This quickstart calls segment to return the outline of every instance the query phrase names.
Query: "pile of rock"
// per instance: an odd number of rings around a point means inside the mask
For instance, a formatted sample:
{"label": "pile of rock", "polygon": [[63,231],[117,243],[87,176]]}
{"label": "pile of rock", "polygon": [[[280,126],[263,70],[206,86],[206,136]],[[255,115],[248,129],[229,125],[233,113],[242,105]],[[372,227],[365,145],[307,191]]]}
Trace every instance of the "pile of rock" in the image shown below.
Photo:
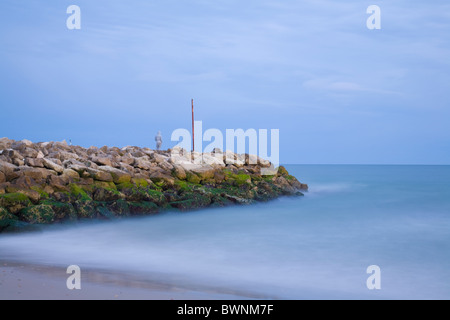
{"label": "pile of rock", "polygon": [[87,149],[79,146],[70,146],[65,142],[55,142],[33,143],[27,140],[18,141],[2,138],[0,142],[0,230],[20,225],[48,223],[85,218],[107,218],[140,214],[149,214],[172,209],[185,210],[210,206],[222,206],[234,203],[251,203],[255,201],[266,201],[282,195],[301,195],[300,190],[307,190],[307,185],[302,184],[282,167],[269,176],[263,175],[264,170],[271,170],[271,163],[255,156],[226,153],[216,150],[209,154],[189,153],[184,150],[155,151],[147,148],[131,147],[91,147]]}

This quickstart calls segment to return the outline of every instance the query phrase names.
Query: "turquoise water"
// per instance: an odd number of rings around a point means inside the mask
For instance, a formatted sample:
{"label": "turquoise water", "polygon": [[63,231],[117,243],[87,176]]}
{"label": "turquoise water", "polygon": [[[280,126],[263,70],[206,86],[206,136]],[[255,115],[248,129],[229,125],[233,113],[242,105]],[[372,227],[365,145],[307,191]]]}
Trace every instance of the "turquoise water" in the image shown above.
{"label": "turquoise water", "polygon": [[[247,296],[288,299],[320,298],[403,299],[450,299],[450,166],[316,166],[296,165],[287,167],[291,173],[310,186],[310,190],[303,198],[284,198],[268,203],[251,206],[204,210],[181,214],[177,213],[113,222],[84,224],[68,227],[53,227],[38,233],[0,236],[0,259],[57,266],[78,265],[82,268],[110,269],[139,276],[144,281],[156,275],[163,280],[186,286],[197,286],[241,293]],[[371,291],[366,288],[367,268],[370,264],[381,267],[381,290]]]}

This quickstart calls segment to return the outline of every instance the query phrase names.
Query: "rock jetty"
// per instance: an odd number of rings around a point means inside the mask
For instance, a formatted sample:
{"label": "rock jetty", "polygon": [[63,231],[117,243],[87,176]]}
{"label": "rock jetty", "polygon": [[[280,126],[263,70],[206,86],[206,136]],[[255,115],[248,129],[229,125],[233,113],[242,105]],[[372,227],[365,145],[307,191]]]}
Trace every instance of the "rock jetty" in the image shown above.
{"label": "rock jetty", "polygon": [[281,166],[270,175],[263,175],[264,170],[273,168],[271,163],[256,156],[237,154],[215,150],[211,153],[188,153],[184,150],[155,151],[150,149],[130,146],[122,148],[105,146],[100,148],[94,147],[86,148],[69,145],[65,142],[51,142],[33,143],[27,140],[18,141],[2,138],[0,142],[0,231],[13,231],[30,225],[55,223],[85,219],[111,219],[121,217],[154,214],[169,210],[178,210],[183,211],[207,207],[220,207],[235,204],[249,204],[260,201],[268,201],[284,195],[302,195],[301,190],[307,190],[308,186],[301,183]]}

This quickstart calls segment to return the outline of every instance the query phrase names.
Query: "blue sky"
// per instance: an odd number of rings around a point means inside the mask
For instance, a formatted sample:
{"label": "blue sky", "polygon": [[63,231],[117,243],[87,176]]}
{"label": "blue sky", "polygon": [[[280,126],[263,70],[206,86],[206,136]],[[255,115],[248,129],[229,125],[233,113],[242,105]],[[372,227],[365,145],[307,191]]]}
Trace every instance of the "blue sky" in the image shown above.
{"label": "blue sky", "polygon": [[[117,146],[134,145],[154,147],[154,137],[158,129],[162,131],[165,147],[172,146],[169,135],[177,128],[190,128],[190,99],[195,98],[197,120],[202,120],[204,128],[280,129],[280,160],[284,163],[343,164],[450,164],[450,3],[446,1],[354,1],[312,0],[304,1],[166,0],[162,1],[136,0],[124,1],[108,0],[84,1],[2,0],[0,4],[0,135],[19,140],[25,138],[35,141],[56,141],[65,139],[82,146],[103,145]],[[381,7],[382,30],[368,30],[366,9],[372,3]],[[66,9],[71,3],[81,7],[81,30],[68,30]]]}

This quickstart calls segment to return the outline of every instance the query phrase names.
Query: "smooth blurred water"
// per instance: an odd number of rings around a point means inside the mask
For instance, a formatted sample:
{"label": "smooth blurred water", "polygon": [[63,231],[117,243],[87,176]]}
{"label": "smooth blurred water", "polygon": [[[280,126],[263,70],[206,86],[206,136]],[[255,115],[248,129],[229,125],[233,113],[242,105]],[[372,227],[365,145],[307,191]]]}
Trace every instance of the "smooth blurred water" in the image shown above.
{"label": "smooth blurred water", "polygon": [[[186,213],[175,213],[143,218],[51,228],[39,233],[0,236],[0,259],[4,260],[60,266],[75,264],[83,268],[111,269],[140,275],[142,279],[157,274],[163,279],[188,286],[195,284],[252,293],[269,298],[302,299],[306,298],[409,299],[450,299],[450,166],[318,166],[296,165],[286,167],[291,173],[310,186],[310,190],[303,198],[283,198],[269,203],[243,207],[239,206],[220,209],[210,209]],[[371,291],[366,288],[366,268],[372,264],[381,267],[381,291]]]}

